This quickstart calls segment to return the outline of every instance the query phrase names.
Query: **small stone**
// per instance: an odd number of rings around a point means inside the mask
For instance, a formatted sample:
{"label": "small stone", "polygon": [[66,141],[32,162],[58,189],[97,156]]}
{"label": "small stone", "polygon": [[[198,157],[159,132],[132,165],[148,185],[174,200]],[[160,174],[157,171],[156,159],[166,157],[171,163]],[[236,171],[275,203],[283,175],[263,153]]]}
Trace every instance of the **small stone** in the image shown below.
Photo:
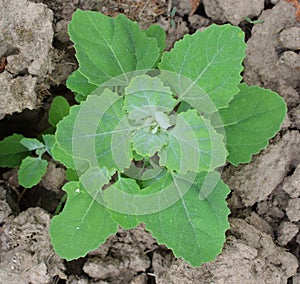
{"label": "small stone", "polygon": [[299,221],[300,219],[300,198],[293,198],[288,201],[288,205],[286,209],[286,213],[290,221],[295,222]]}
{"label": "small stone", "polygon": [[300,284],[300,274],[299,273],[295,275],[292,277],[292,282],[290,283],[296,284]]}
{"label": "small stone", "polygon": [[7,217],[12,213],[12,211],[8,204],[5,201],[1,200],[0,201],[0,223],[2,223],[5,219]]}
{"label": "small stone", "polygon": [[140,274],[135,277],[134,278],[130,283],[131,284],[147,284],[148,282],[147,283],[147,278],[146,274],[142,273],[143,274]]}
{"label": "small stone", "polygon": [[299,130],[300,130],[300,108],[298,107],[296,107],[290,110],[292,111],[289,112],[289,116],[291,121],[291,128],[295,128]]}
{"label": "small stone", "polygon": [[198,30],[199,29],[203,27],[205,27],[209,25],[210,21],[210,20],[202,16],[195,14],[193,15],[188,17],[188,20],[190,24],[193,28]]}
{"label": "small stone", "polygon": [[300,56],[296,53],[292,51],[285,51],[281,57],[280,56],[279,63],[283,64],[282,63],[292,68],[296,69],[300,69]]}
{"label": "small stone", "polygon": [[255,0],[251,1],[245,0],[205,0],[203,1],[206,14],[214,20],[218,20],[223,22],[227,21],[234,25],[237,25],[247,17],[254,17],[259,16],[261,12],[264,8],[264,0]]}
{"label": "small stone", "polygon": [[59,192],[60,191],[62,186],[65,179],[65,170],[61,167],[56,167],[56,166],[53,162],[49,162],[47,167],[47,171],[45,175],[42,178],[40,185],[42,185],[45,189],[50,190],[55,192]]}
{"label": "small stone", "polygon": [[177,10],[178,11],[176,11],[178,15],[182,16],[190,14],[192,8],[190,0],[185,0],[175,1],[173,0],[173,6],[176,6]]}
{"label": "small stone", "polygon": [[288,193],[291,198],[295,198],[300,197],[300,164],[299,164],[292,175],[286,178],[283,185],[283,190]]}
{"label": "small stone", "polygon": [[284,246],[295,237],[298,232],[299,229],[297,225],[293,223],[289,222],[283,222],[278,228],[277,232],[278,234],[278,244],[282,246]]}
{"label": "small stone", "polygon": [[278,89],[279,94],[282,96],[289,107],[294,107],[298,105],[299,103],[299,95],[297,91],[293,88],[284,84],[281,84]]}
{"label": "small stone", "polygon": [[300,48],[300,27],[294,27],[287,29],[283,30],[280,34],[280,40],[283,47],[287,49],[294,50],[299,50]]}
{"label": "small stone", "polygon": [[60,20],[60,21],[56,23],[55,30],[55,36],[59,41],[63,43],[67,43],[69,41],[68,30],[68,22],[65,20]]}

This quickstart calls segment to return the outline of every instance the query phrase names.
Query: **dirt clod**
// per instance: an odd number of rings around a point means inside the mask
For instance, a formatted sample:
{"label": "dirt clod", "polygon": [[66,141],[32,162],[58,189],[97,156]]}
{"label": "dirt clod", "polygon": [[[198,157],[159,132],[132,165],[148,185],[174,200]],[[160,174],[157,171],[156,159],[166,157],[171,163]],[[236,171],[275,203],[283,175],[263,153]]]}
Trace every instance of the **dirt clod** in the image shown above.
{"label": "dirt clod", "polygon": [[41,84],[45,79],[45,75],[52,70],[51,58],[50,53],[53,36],[53,30],[52,26],[53,14],[45,5],[32,3],[25,0],[15,1],[2,0],[0,3],[1,16],[0,27],[0,51],[4,54],[0,54],[0,59],[3,55],[7,57],[7,64],[5,70],[0,75],[0,95],[1,99],[0,114],[0,120],[7,114],[11,114],[15,112],[20,112],[26,108],[33,109],[37,107],[39,100],[36,93],[37,84]]}
{"label": "dirt clod", "polygon": [[128,231],[120,229],[117,235],[111,237],[97,250],[90,253],[90,257],[83,266],[83,271],[91,277],[95,279],[105,280],[114,283],[130,283],[138,273],[146,271],[150,264],[150,259],[145,252],[152,250],[157,247],[156,242],[150,234],[145,231],[144,226],[141,225],[136,228]]}
{"label": "dirt clod", "polygon": [[[172,260],[168,267],[162,268],[158,271],[154,270],[158,284],[177,283],[194,284],[196,278],[198,283],[258,283],[279,284],[286,283],[287,279],[296,272],[298,265],[297,259],[292,254],[288,253],[283,249],[276,247],[269,235],[262,233],[242,219],[231,219],[231,226],[230,235],[222,252],[215,261],[205,264],[199,268],[193,268],[181,260]],[[153,262],[157,256],[155,254]]]}
{"label": "dirt clod", "polygon": [[280,33],[280,40],[283,47],[287,49],[294,50],[299,50],[300,48],[300,27],[293,27],[286,29]]}
{"label": "dirt clod", "polygon": [[206,14],[213,19],[218,21],[225,22],[229,22],[233,24],[233,25],[237,25],[247,17],[251,18],[257,16],[259,16],[264,7],[264,0],[256,0],[252,1],[242,0],[222,0],[224,1],[218,0],[203,0],[204,5]]}
{"label": "dirt clod", "polygon": [[298,150],[300,146],[300,136],[297,130],[292,132],[289,132],[283,136],[281,140],[271,145],[258,156],[254,157],[253,161],[245,165],[241,165],[236,168],[232,167],[232,166],[225,170],[223,175],[224,179],[233,191],[233,195],[237,195],[241,198],[242,202],[245,206],[251,206],[258,202],[263,200],[275,189],[278,184],[282,182],[284,178],[291,168],[292,166],[297,165],[300,160],[300,153]]}
{"label": "dirt clod", "polygon": [[64,181],[66,177],[65,176],[65,171],[64,169],[60,167],[56,167],[56,166],[53,162],[49,162],[48,165],[46,173],[43,177],[40,183],[40,185],[47,189],[47,190],[51,190],[55,192],[56,192],[60,191]]}
{"label": "dirt clod", "polygon": [[57,275],[62,279],[66,279],[64,272],[65,268],[62,259],[55,254],[51,247],[49,234],[48,233],[50,218],[49,214],[40,208],[31,208],[21,213],[15,218],[12,216],[5,219],[3,227],[0,230],[0,248],[1,252],[0,263],[0,275],[1,283],[34,283],[32,284],[48,283]]}
{"label": "dirt clod", "polygon": [[297,234],[299,230],[298,226],[296,224],[289,222],[283,222],[279,227],[277,232],[278,234],[278,243],[282,246],[284,246],[288,244],[288,242],[292,240]]}
{"label": "dirt clod", "polygon": [[6,191],[1,185],[0,188],[0,225],[12,212],[11,208],[9,206],[6,201]]}
{"label": "dirt clod", "polygon": [[[300,86],[300,70],[284,63],[280,58],[284,51],[286,51],[286,46],[294,46],[294,37],[293,39],[289,36],[292,27],[300,27],[300,23],[297,22],[294,13],[294,9],[292,5],[282,0],[276,6],[269,10],[265,10],[259,18],[259,19],[264,21],[264,23],[255,25],[252,30],[252,35],[248,42],[247,49],[247,56],[245,62],[245,67],[244,80],[250,85],[260,84],[273,90],[278,91],[280,85],[289,86],[295,89]],[[280,40],[282,33],[285,39],[284,42]]]}
{"label": "dirt clod", "polygon": [[299,164],[292,175],[287,177],[283,185],[283,190],[284,190],[293,198],[300,197],[300,164]]}
{"label": "dirt clod", "polygon": [[286,209],[286,213],[290,221],[295,222],[299,221],[300,219],[300,198],[293,198],[288,201],[288,205]]}

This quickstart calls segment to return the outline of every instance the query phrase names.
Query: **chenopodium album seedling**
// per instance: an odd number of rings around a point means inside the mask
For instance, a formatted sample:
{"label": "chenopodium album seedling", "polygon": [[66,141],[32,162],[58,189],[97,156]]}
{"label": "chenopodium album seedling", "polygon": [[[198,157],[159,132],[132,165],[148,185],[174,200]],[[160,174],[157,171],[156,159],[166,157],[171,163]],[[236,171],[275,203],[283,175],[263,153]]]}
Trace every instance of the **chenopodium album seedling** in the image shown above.
{"label": "chenopodium album seedling", "polygon": [[52,156],[51,149],[55,140],[54,135],[49,133],[54,131],[57,124],[69,111],[69,105],[65,98],[58,96],[54,98],[50,108],[48,120],[52,127],[52,128],[48,130],[48,134],[41,135],[40,140],[33,138],[26,138],[20,134],[13,134],[0,141],[0,167],[19,167],[18,172],[18,181],[20,185],[26,188],[30,188],[38,184],[46,172],[48,164],[47,160],[42,158],[43,154],[47,153],[48,155]]}
{"label": "chenopodium album seedling", "polygon": [[252,156],[267,146],[269,140],[279,129],[286,113],[286,107],[282,98],[272,91],[241,83],[242,62],[245,56],[244,35],[240,28],[229,25],[218,26],[214,25],[179,40],[171,51],[165,52],[165,34],[159,26],[154,25],[145,30],[140,30],[137,23],[130,21],[123,15],[111,18],[97,12],[77,10],[69,26],[69,34],[75,46],[79,67],[68,79],[67,85],[75,94],[79,105],[72,106],[69,114],[58,124],[52,151],[55,158],[66,166],[69,171],[76,171],[78,178],[67,183],[63,189],[69,194],[63,211],[52,219],[50,233],[55,251],[62,257],[69,260],[83,256],[100,245],[112,234],[116,233],[118,225],[127,229],[136,227],[140,223],[145,223],[146,227],[160,243],[171,249],[176,257],[180,257],[195,267],[212,260],[220,253],[225,240],[225,232],[229,227],[226,198],[230,190],[220,177],[220,172],[226,161],[234,165],[250,162]]}

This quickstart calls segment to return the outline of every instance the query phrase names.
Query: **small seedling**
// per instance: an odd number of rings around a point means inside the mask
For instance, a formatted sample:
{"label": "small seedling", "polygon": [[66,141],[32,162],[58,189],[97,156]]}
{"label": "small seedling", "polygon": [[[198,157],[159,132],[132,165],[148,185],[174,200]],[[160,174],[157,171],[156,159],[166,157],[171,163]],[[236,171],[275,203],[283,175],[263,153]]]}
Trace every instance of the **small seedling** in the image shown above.
{"label": "small seedling", "polygon": [[176,27],[175,21],[174,18],[177,10],[176,7],[173,7],[171,11],[170,10],[169,20],[170,18],[170,23],[173,29],[177,28]]}
{"label": "small seedling", "polygon": [[[30,188],[38,184],[43,176],[46,173],[48,162],[41,157],[46,153],[52,157],[51,149],[55,140],[54,135],[48,134],[43,134],[40,140],[33,138],[26,138],[22,135],[18,134],[14,134],[0,141],[0,167],[15,167],[19,166],[18,175],[18,180],[20,185],[26,188]],[[68,114],[70,106],[63,97],[56,97],[53,101],[49,113],[49,122],[55,130],[56,125],[64,116]]]}
{"label": "small seedling", "polygon": [[264,20],[252,20],[248,17],[244,17],[245,20],[249,23],[255,25],[256,24],[260,24],[264,23]]}

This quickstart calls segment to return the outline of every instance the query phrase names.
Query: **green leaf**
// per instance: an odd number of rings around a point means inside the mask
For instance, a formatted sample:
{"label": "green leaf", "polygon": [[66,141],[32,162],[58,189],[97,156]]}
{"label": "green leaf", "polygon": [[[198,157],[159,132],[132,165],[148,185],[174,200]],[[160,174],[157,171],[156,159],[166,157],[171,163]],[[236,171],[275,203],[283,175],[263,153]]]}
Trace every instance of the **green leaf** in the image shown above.
{"label": "green leaf", "polygon": [[43,142],[44,140],[46,150],[51,157],[52,157],[52,150],[51,150],[55,142],[55,136],[50,134],[44,134],[43,136],[42,134]]}
{"label": "green leaf", "polygon": [[[96,131],[97,134],[95,139],[97,159],[100,167],[105,167],[109,169],[118,169],[122,171],[129,166],[133,156],[131,147],[130,138],[132,132],[132,128],[128,123],[123,104],[123,99],[116,95],[116,101],[108,107],[106,111],[103,115],[99,121],[99,125]],[[105,104],[108,100],[105,99],[105,95],[104,93],[99,101],[100,106],[101,105]]]}
{"label": "green leaf", "polygon": [[[80,105],[75,105],[70,108],[70,113],[59,122],[57,126],[57,130],[55,136],[56,141],[53,145],[51,149],[52,155],[54,159],[62,163],[68,168],[85,171],[89,166],[89,160],[84,155],[78,158],[78,151],[82,151],[86,152],[86,148],[81,148],[85,141],[81,141],[80,149],[78,149],[79,145],[74,142],[76,140],[75,136],[80,135],[78,132],[86,130],[90,127],[92,123],[84,121],[85,125],[83,126],[77,121],[77,117],[80,111]],[[75,143],[77,151],[74,149]],[[85,136],[80,138],[85,139]],[[78,131],[78,124],[80,129]],[[81,117],[83,114],[81,111]],[[88,117],[91,118],[91,116]],[[74,127],[77,126],[77,128]]]}
{"label": "green leaf", "polygon": [[223,136],[217,133],[211,125],[210,122],[197,114],[196,110],[187,110],[189,111],[178,114],[176,124],[174,128],[167,132],[169,135],[168,143],[158,154],[160,158],[160,165],[168,168],[169,170],[184,174],[188,171],[199,172],[212,170],[225,164],[227,152],[223,140]]}
{"label": "green leaf", "polygon": [[161,80],[157,77],[153,78],[147,75],[142,75],[136,77],[132,79],[128,87],[125,88],[125,98],[124,105],[129,115],[129,119],[134,119],[138,122],[145,121],[145,118],[153,116],[157,112],[165,112],[170,113],[175,106],[177,102],[173,97],[169,87],[164,86]]}
{"label": "green leaf", "polygon": [[72,149],[74,124],[76,120],[77,115],[80,109],[80,105],[75,105],[70,108],[69,114],[62,119],[57,125],[57,129],[55,135],[56,141],[52,147],[51,151],[54,159],[62,163],[68,168],[75,169],[74,158],[73,160]]}
{"label": "green leaf", "polygon": [[160,50],[160,54],[162,55],[164,50],[165,50],[166,46],[166,34],[162,28],[158,25],[152,25],[146,30],[145,31],[145,35],[146,33],[147,37],[154,38],[157,40],[157,44]]}
{"label": "green leaf", "polygon": [[132,153],[130,140],[131,126],[128,125],[123,107],[123,98],[107,89],[99,96],[91,95],[79,106],[75,106],[71,107],[70,114],[63,119],[57,126],[56,139],[56,143],[52,149],[53,154],[55,159],[61,162],[69,168],[75,169],[82,173],[91,167],[104,166],[110,169],[124,168],[129,166],[132,159]]}
{"label": "green leaf", "polygon": [[[240,82],[242,78],[240,74],[243,69],[242,62],[245,56],[245,48],[244,35],[241,29],[237,27],[229,25],[218,26],[213,24],[202,32],[198,31],[192,35],[185,35],[183,39],[174,44],[174,48],[169,52],[165,52],[158,67],[162,70],[170,71],[165,74],[164,80],[168,81],[170,76],[169,72],[175,72],[177,76],[171,76],[171,80],[176,80],[172,84],[177,91],[179,99],[184,99],[194,107],[199,107],[199,102],[206,100],[207,94],[218,110],[220,107],[226,107],[233,97],[239,90],[237,86]],[[203,91],[198,94],[199,99],[195,101],[194,85],[198,85]],[[190,84],[184,77],[191,79]],[[194,100],[187,99],[190,95]],[[203,107],[203,111],[207,111],[206,107]],[[210,110],[212,107],[208,105]]]}
{"label": "green leaf", "polygon": [[52,156],[54,159],[54,160],[58,161],[68,168],[76,170],[75,169],[74,161],[72,155],[61,148],[57,142],[55,142],[52,147],[51,150]]}
{"label": "green leaf", "polygon": [[172,126],[170,123],[170,119],[169,118],[165,113],[161,112],[155,112],[154,115],[155,119],[159,126],[161,128],[165,130]]}
{"label": "green leaf", "polygon": [[50,227],[50,231],[51,241],[55,251],[58,255],[65,259],[70,260],[85,256],[88,252],[97,248],[112,234],[117,233],[117,224],[112,220],[108,210],[96,201],[83,187],[79,182],[69,182],[62,188],[69,194],[63,212],[53,218]]}
{"label": "green leaf", "polygon": [[190,106],[187,102],[183,101],[179,103],[181,104],[179,105],[177,113],[186,112],[188,110],[192,109],[191,104]]}
{"label": "green leaf", "polygon": [[67,115],[68,115],[70,108],[70,106],[68,102],[65,98],[61,96],[58,96],[53,99],[49,112],[49,117],[48,119],[50,124],[55,127],[58,123],[61,120]]}
{"label": "green leaf", "polygon": [[121,14],[115,18],[111,18],[98,12],[90,11],[83,11],[78,9],[73,15],[72,20],[69,25],[69,33],[76,50],[76,56],[80,65],[79,70],[82,75],[87,78],[89,83],[99,86],[106,81],[119,75],[123,75],[123,81],[128,83],[132,75],[126,74],[138,70],[147,70],[152,68],[157,62],[159,55],[159,49],[157,45],[157,39],[146,36],[145,32],[141,31],[137,23],[131,21]]}
{"label": "green leaf", "polygon": [[[124,214],[133,215],[145,215],[161,211],[177,201],[187,192],[192,185],[198,173],[193,173],[189,172],[184,175],[179,174],[161,169],[153,174],[148,175],[149,182],[147,183],[150,185],[142,189],[139,194],[128,194],[123,191],[121,195],[119,190],[104,190],[104,198],[111,210]],[[143,180],[143,185],[145,180]]]}
{"label": "green leaf", "polygon": [[[48,128],[44,131],[43,130],[43,134],[55,134],[56,129],[57,128],[52,126]],[[39,136],[38,137],[39,139]]]}
{"label": "green leaf", "polygon": [[[105,198],[105,194],[112,190],[117,190],[121,193],[119,194],[125,193],[133,195],[139,194],[140,192],[140,188],[136,182],[135,180],[128,178],[119,178],[119,180],[112,185],[105,189],[104,200]],[[134,215],[124,214],[111,210],[110,212],[111,216],[115,222],[116,222],[121,226],[126,229],[134,228],[138,225],[137,216]],[[118,206],[118,204],[113,204],[111,203],[115,201],[113,199],[109,199],[107,205],[108,208]],[[124,198],[123,202],[128,209],[131,209],[130,204],[127,204],[128,200],[124,194]]]}
{"label": "green leaf", "polygon": [[94,91],[97,87],[97,85],[90,83],[86,77],[82,74],[81,74],[79,70],[76,70],[69,76],[66,82],[67,87],[76,93],[82,95],[82,97],[79,101],[83,100],[84,96],[85,97]]}
{"label": "green leaf", "polygon": [[133,159],[136,161],[141,161],[145,158],[144,157],[136,153],[137,152],[133,150]]}
{"label": "green leaf", "polygon": [[45,146],[44,144],[37,139],[33,138],[23,138],[20,142],[21,144],[29,150],[32,151],[38,149],[44,148]]}
{"label": "green leaf", "polygon": [[151,157],[165,145],[167,144],[167,139],[168,137],[166,133],[158,133],[154,134],[143,129],[139,129],[132,137],[133,149],[139,154],[145,157]]}
{"label": "green leaf", "polygon": [[45,147],[43,148],[36,149],[35,153],[36,151],[36,156],[37,154],[40,159],[45,152],[46,152],[46,148]]}
{"label": "green leaf", "polygon": [[11,136],[7,137],[1,141],[0,142],[0,167],[15,167],[20,165],[23,159],[27,156],[31,154],[31,152],[25,147],[21,144],[21,140],[25,137],[22,135],[18,134],[14,134]]}
{"label": "green leaf", "polygon": [[252,155],[257,153],[268,145],[268,140],[276,134],[279,130],[286,114],[287,110],[284,100],[278,95],[270,90],[264,89],[257,86],[248,86],[245,84],[240,84],[240,91],[234,98],[227,109],[221,109],[219,113],[223,121],[223,125],[214,125],[222,129],[224,126],[226,137],[227,149],[229,153],[227,160],[232,164],[236,166],[240,163],[246,163],[250,161]]}
{"label": "green leaf", "polygon": [[161,174],[160,173],[164,171],[164,169],[157,164],[157,163],[153,161],[154,157],[150,158],[142,158],[141,160],[135,159],[135,161],[140,161],[140,163],[132,162],[130,166],[124,170],[124,174],[129,177],[140,181],[140,183],[144,183],[142,182],[146,180],[152,179],[157,176]]}
{"label": "green leaf", "polygon": [[167,187],[173,180],[171,175],[170,172],[164,169],[162,169],[159,173],[153,176],[153,178],[145,179],[142,180],[143,193],[151,192],[155,192],[160,191]]}
{"label": "green leaf", "polygon": [[40,181],[42,177],[46,172],[48,163],[47,161],[40,158],[28,157],[26,157],[22,162],[20,167],[18,171],[18,178],[20,185],[21,185],[26,188],[30,188],[38,184]]}
{"label": "green leaf", "polygon": [[[201,189],[201,185],[205,182],[206,172],[198,175],[195,185],[192,186],[185,195],[174,204],[163,210],[149,215],[139,216],[138,220],[145,223],[147,230],[151,231],[153,235],[160,244],[164,244],[171,249],[176,257],[181,257],[194,266],[200,266],[203,262],[207,262],[215,259],[216,255],[220,253],[225,240],[225,231],[230,227],[227,219],[230,212],[227,206],[226,197],[230,190],[227,185],[222,182],[219,175],[214,175],[219,178],[216,181],[216,185],[205,199],[200,199],[199,196]],[[161,202],[159,199],[157,202]]]}
{"label": "green leaf", "polygon": [[78,181],[79,179],[79,178],[76,171],[72,169],[68,169],[70,168],[66,169],[66,178],[70,181]]}

